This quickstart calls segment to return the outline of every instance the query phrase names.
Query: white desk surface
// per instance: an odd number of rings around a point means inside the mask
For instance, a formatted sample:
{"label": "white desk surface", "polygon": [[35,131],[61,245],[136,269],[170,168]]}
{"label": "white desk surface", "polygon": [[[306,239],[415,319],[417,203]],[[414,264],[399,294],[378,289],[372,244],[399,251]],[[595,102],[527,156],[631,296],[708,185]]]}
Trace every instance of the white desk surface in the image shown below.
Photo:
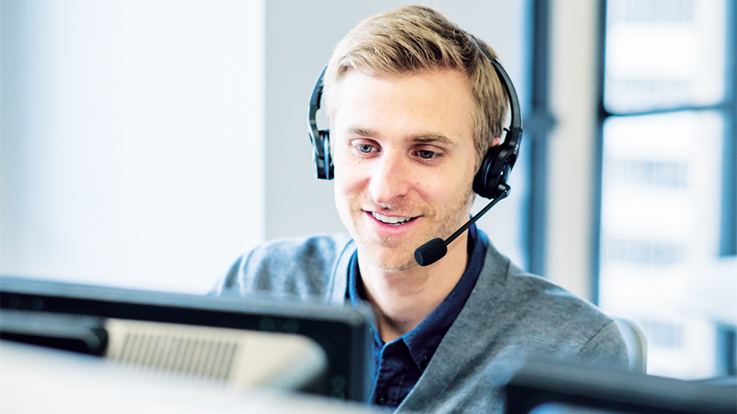
{"label": "white desk surface", "polygon": [[363,414],[376,412],[363,405],[336,402],[323,398],[269,390],[254,389],[243,392],[230,391],[221,386],[124,367],[103,359],[4,341],[0,341],[0,413],[17,414],[52,412],[56,413],[161,414],[170,412],[179,414],[196,413],[218,414],[223,413],[286,413]]}

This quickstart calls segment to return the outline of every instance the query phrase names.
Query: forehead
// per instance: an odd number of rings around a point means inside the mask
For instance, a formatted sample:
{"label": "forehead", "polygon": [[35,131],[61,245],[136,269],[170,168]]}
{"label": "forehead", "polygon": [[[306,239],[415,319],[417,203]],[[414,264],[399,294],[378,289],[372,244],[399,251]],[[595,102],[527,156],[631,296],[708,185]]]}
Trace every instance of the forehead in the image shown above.
{"label": "forehead", "polygon": [[398,75],[372,72],[373,71],[350,69],[345,75],[336,91],[338,95],[332,121],[334,130],[339,134],[362,128],[374,131],[380,135],[413,134],[422,133],[444,135],[454,140],[473,135],[472,112],[473,101],[466,75],[460,71],[449,69],[435,69],[409,74]]}

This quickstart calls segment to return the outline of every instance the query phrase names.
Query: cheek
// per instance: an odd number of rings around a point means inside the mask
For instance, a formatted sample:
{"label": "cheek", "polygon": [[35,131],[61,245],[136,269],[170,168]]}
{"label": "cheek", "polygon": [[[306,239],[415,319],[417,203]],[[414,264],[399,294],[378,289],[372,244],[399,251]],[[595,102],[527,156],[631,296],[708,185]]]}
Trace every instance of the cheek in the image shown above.
{"label": "cheek", "polygon": [[426,200],[435,202],[436,204],[443,205],[450,207],[459,203],[459,200],[467,195],[472,187],[474,171],[473,166],[473,161],[469,161],[468,163],[456,164],[452,167],[425,177],[416,183],[416,187]]}
{"label": "cheek", "polygon": [[366,181],[364,176],[366,175],[364,172],[360,161],[349,161],[347,156],[344,154],[336,154],[333,160],[335,176],[334,182],[336,197],[341,196],[347,196],[357,191],[361,188],[362,182]]}
{"label": "cheek", "polygon": [[454,184],[444,188],[442,192],[436,191],[435,196],[432,201],[432,203],[443,208],[448,214],[452,215],[456,213],[461,214],[465,214],[465,212],[459,211],[453,211],[460,208],[466,204],[466,200],[469,194],[470,185],[466,186],[465,184],[454,183]]}

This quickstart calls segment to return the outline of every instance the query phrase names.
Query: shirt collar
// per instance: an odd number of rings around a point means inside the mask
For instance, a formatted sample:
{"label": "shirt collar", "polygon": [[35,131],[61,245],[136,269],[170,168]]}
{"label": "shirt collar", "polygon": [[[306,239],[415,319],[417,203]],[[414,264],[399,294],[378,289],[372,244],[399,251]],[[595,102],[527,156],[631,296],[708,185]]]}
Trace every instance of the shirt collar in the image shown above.
{"label": "shirt collar", "polygon": [[[466,268],[461,278],[453,289],[443,301],[416,328],[396,339],[404,341],[415,364],[423,371],[445,334],[462,310],[475,285],[482,268],[487,248],[487,244],[484,238],[479,236],[475,223],[469,229],[468,251],[469,257]],[[357,252],[354,252],[350,262],[349,271],[348,296],[352,305],[356,306],[367,299],[364,287],[359,275]],[[376,344],[380,346],[384,345],[375,326],[372,327]]]}

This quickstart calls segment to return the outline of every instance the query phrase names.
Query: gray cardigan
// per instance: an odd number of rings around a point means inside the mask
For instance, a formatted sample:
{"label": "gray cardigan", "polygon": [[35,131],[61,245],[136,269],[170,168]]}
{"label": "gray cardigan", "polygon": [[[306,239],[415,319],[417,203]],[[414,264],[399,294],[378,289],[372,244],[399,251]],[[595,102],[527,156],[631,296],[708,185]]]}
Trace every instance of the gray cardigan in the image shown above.
{"label": "gray cardigan", "polygon": [[[503,400],[500,388],[523,357],[539,357],[572,360],[622,369],[627,368],[627,350],[615,323],[592,305],[544,279],[525,273],[502,255],[489,243],[483,267],[475,286],[463,309],[443,339],[418,382],[395,412],[478,413],[503,413]],[[260,293],[303,300],[321,300],[327,304],[342,305],[346,300],[348,262],[356,247],[348,235],[340,234],[268,242],[238,259],[217,287],[217,294],[245,296]],[[479,235],[489,241],[482,231]]]}

